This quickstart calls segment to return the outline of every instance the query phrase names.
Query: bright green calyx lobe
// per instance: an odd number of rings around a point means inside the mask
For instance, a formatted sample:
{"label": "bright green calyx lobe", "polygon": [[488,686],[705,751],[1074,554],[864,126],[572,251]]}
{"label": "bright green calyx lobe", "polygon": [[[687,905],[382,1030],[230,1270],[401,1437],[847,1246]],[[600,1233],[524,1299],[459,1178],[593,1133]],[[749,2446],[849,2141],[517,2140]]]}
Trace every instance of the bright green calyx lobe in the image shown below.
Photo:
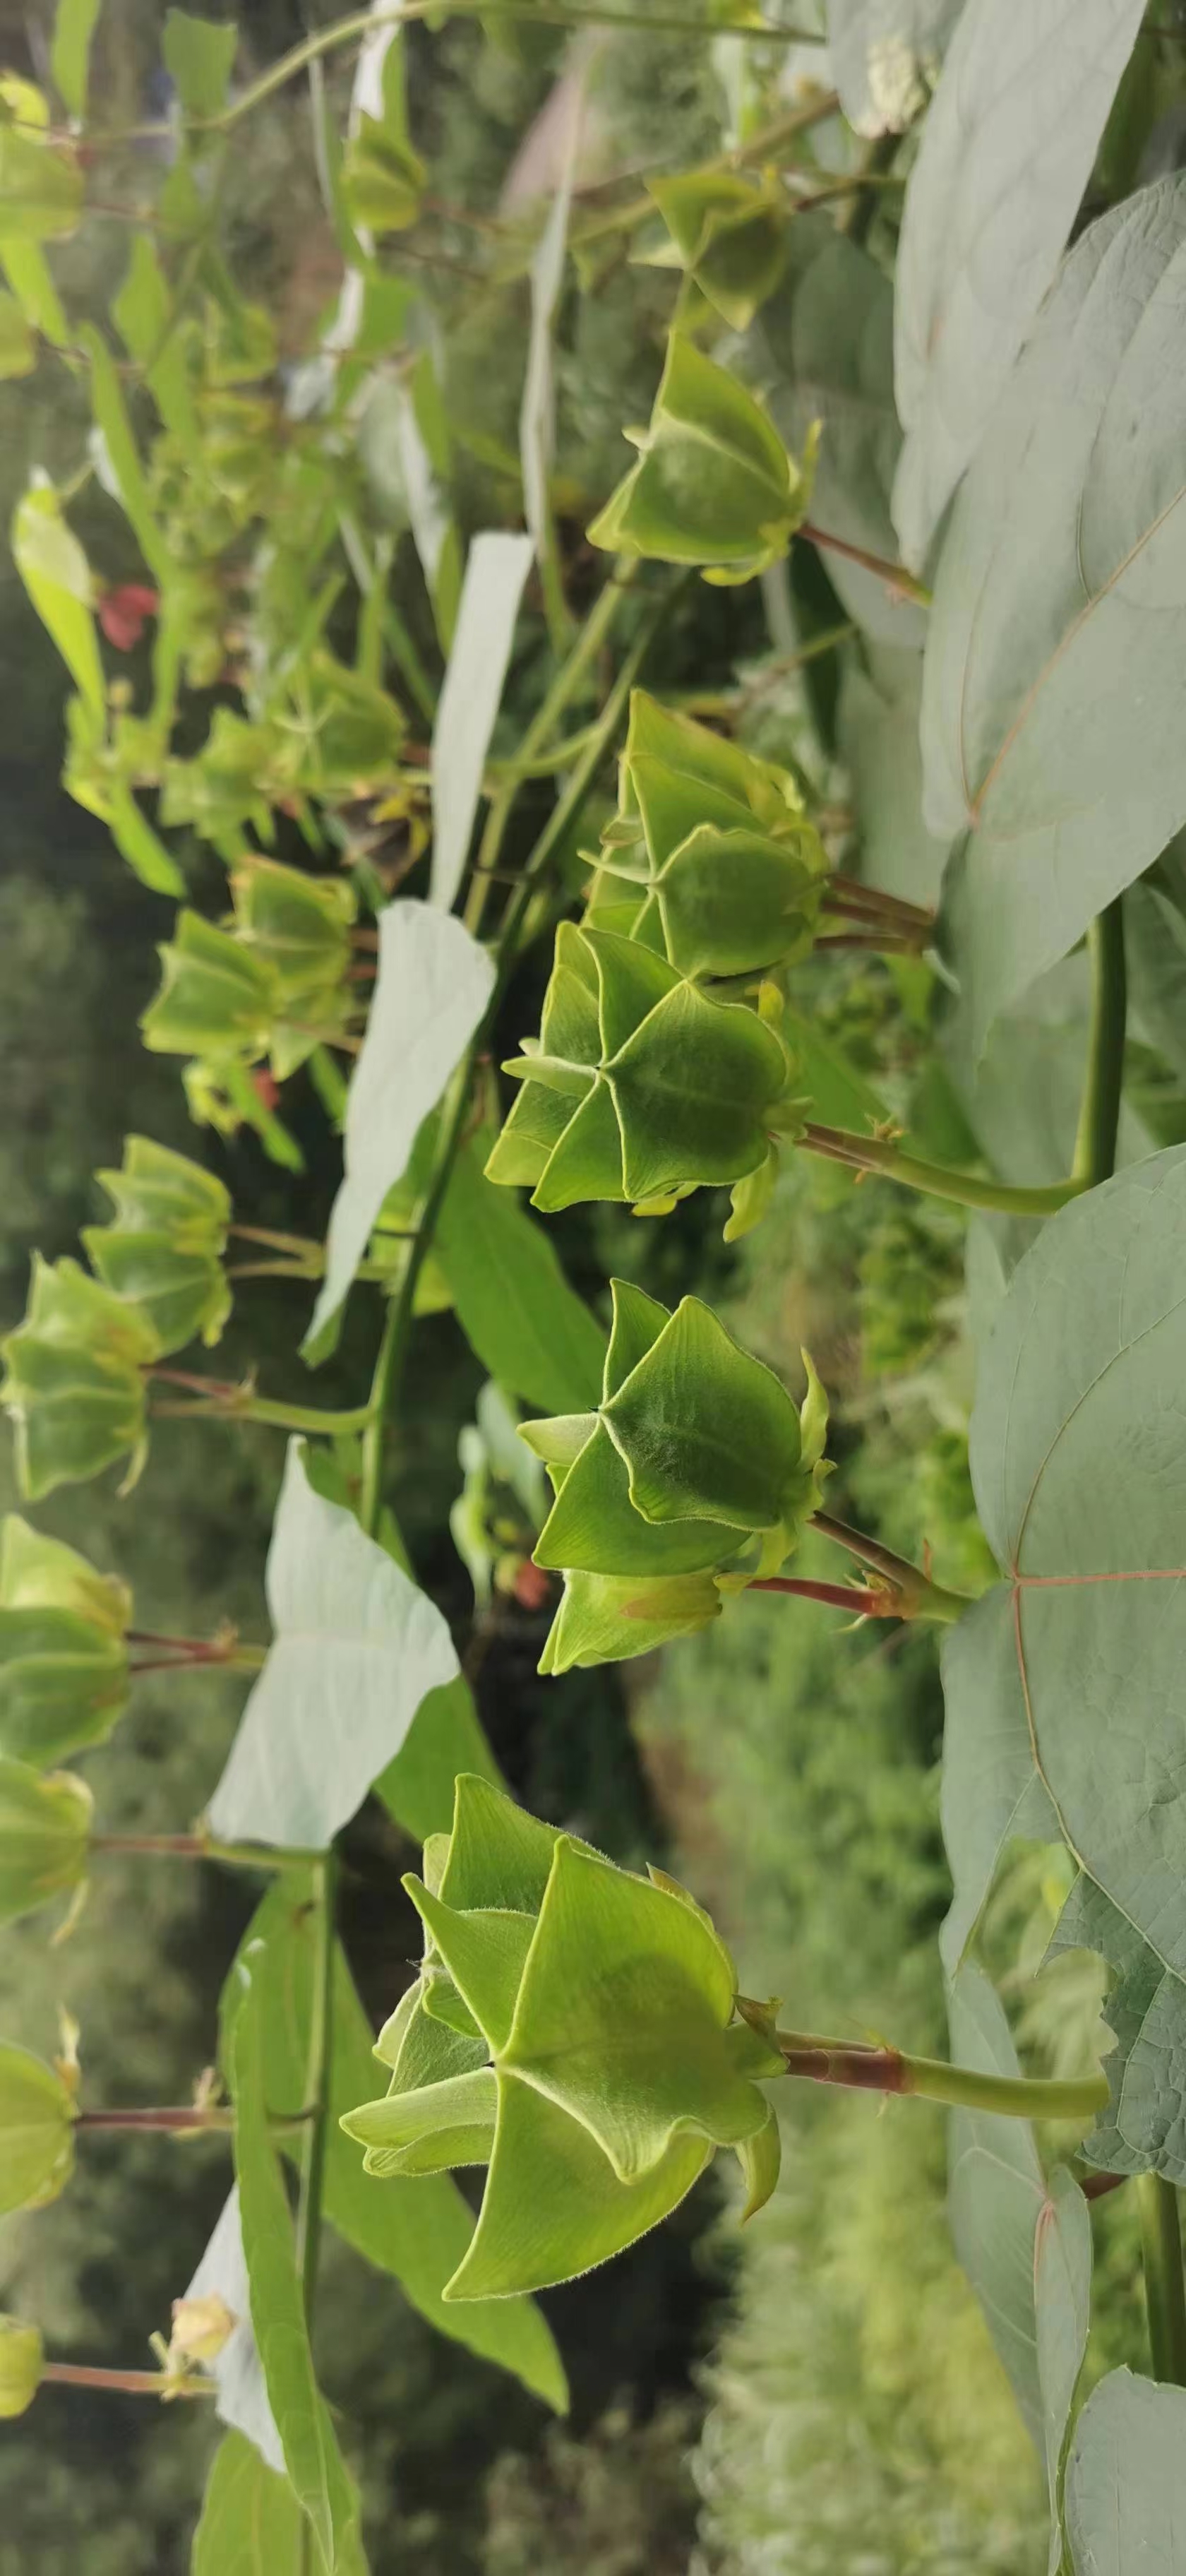
{"label": "bright green calyx lobe", "polygon": [[107,1224],[86,1229],[82,1238],[96,1273],[107,1288],[136,1308],[155,1335],[159,1356],[181,1349],[199,1335],[208,1346],[218,1341],[231,1309],[231,1294],[221,1267],[231,1215],[231,1201],[223,1184],[198,1164],[141,1136],[126,1138],[122,1169],[101,1171],[96,1176],[114,1206],[114,1218]]}
{"label": "bright green calyx lobe", "polygon": [[86,1480],[125,1455],[131,1459],[123,1490],[135,1483],[147,1453],[145,1371],[160,1355],[155,1331],[138,1309],[89,1276],[71,1259],[48,1264],[35,1254],[28,1307],[23,1322],[0,1344],[6,1369],[0,1395],[15,1424],[18,1481],[23,1495],[35,1501],[63,1482]]}
{"label": "bright green calyx lobe", "polygon": [[234,913],[220,926],[187,909],[178,915],[173,941],[161,947],[163,984],[141,1021],[145,1044],[154,1051],[192,1056],[211,1067],[258,1062],[267,1056],[275,1079],[283,1080],[304,1062],[317,1044],[342,1032],[352,1013],[355,997],[349,980],[350,932],[356,907],[350,887],[339,879],[318,878],[252,854],[239,860],[230,874]]}
{"label": "bright green calyx lobe", "polygon": [[825,1475],[826,1400],[808,1361],[808,1394],[801,1412],[771,1370],[741,1349],[705,1304],[686,1297],[673,1314],[632,1285],[612,1282],[614,1317],[598,1411],[524,1424],[520,1434],[548,1467],[556,1498],[535,1549],[536,1564],[565,1574],[564,1594],[540,1663],[545,1673],[637,1656],[673,1637],[703,1627],[720,1613],[723,1597],[785,1562],[817,1504]]}
{"label": "bright green calyx lobe", "polygon": [[788,1088],[789,1064],[780,1039],[746,1004],[711,1000],[696,984],[639,942],[590,927],[561,924],[539,1037],[504,1067],[524,1084],[486,1166],[491,1180],[531,1187],[533,1204],[549,1213],[583,1200],[626,1201],[656,1214],[699,1185],[731,1185],[759,1168],[769,1155],[771,1115]]}
{"label": "bright green calyx lobe", "polygon": [[0,2043],[0,2215],[43,2206],[61,2194],[73,2167],[74,2091],[64,2075],[22,2047]]}
{"label": "bright green calyx lobe", "polygon": [[677,2206],[719,2145],[740,2153],[752,2201],[774,2187],[778,2130],[758,2080],[784,2071],[779,2054],[735,2016],[734,1966],[707,1917],[676,1883],[622,1871],[583,1842],[531,1819],[481,1778],[459,1777],[452,1834],[425,1849],[425,1876],[404,1881],[425,1922],[426,1952],[421,1978],[382,2034],[376,2052],[393,2069],[388,2097],[349,2114],[342,2125],[364,2145],[368,2172],[409,2175],[470,2163],[489,2167],[479,2220],[470,2248],[444,2294],[454,2300],[547,2287],[586,2271],[629,2245]]}
{"label": "bright green calyx lobe", "polygon": [[11,2315],[0,2313],[0,2420],[12,2420],[27,2411],[40,2386],[43,2366],[43,2343],[38,2329]]}
{"label": "bright green calyx lobe", "polygon": [[702,569],[707,580],[722,583],[745,582],[782,558],[806,511],[811,479],[811,457],[800,467],[789,455],[761,404],[735,377],[703,355],[690,340],[673,331],[649,427],[628,433],[640,457],[587,532],[592,542],[611,551]]}
{"label": "bright green calyx lobe", "polygon": [[15,1920],[58,1894],[73,1895],[85,1880],[89,1851],[93,1801],[84,1782],[65,1772],[44,1775],[26,1763],[0,1757],[0,1923]]}
{"label": "bright green calyx lobe", "polygon": [[22,1518],[9,1514],[0,1527],[0,1753],[41,1769],[51,1768],[69,1754],[106,1739],[125,1709],[128,1695],[128,1655],[125,1637],[132,1606],[130,1593],[119,1581],[99,1574],[74,1550],[33,1530]]}
{"label": "bright green calyx lobe", "polygon": [[586,926],[638,940],[690,979],[736,976],[793,962],[810,948],[816,931],[828,862],[817,831],[805,816],[795,781],[785,772],[636,690],[621,768],[618,813],[605,830],[587,903]]}
{"label": "bright green calyx lobe", "polygon": [[788,201],[776,178],[758,181],[735,173],[704,169],[646,183],[668,230],[668,242],[639,256],[641,264],[682,269],[711,307],[736,331],[746,331],[757,311],[779,283],[787,258]]}

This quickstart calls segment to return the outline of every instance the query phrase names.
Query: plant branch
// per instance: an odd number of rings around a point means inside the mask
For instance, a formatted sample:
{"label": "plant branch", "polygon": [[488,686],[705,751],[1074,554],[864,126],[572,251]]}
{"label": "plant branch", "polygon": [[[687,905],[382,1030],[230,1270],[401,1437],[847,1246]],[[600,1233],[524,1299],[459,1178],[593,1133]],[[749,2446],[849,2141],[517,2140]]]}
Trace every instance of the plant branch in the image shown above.
{"label": "plant branch", "polygon": [[188,2134],[210,2131],[224,2133],[234,2131],[234,2112],[220,2105],[190,2105],[115,2109],[83,2110],[75,2114],[74,2125],[79,2129],[127,2132],[157,2132]]}
{"label": "plant branch", "polygon": [[824,1126],[808,1123],[798,1141],[807,1149],[865,1172],[879,1174],[920,1191],[965,1207],[1036,1217],[1054,1213],[1086,1188],[1083,1178],[1073,1175],[1063,1182],[1040,1187],[1015,1186],[936,1165],[900,1151],[895,1144],[881,1137],[864,1137]]}
{"label": "plant branch", "polygon": [[1073,1169],[1084,1187],[1095,1187],[1114,1171],[1121,1096],[1127,1007],[1127,986],[1122,905],[1119,898],[1092,921],[1088,934],[1092,995],[1087,1065]]}
{"label": "plant branch", "polygon": [[1178,2195],[1175,2187],[1158,2174],[1144,2173],[1138,2177],[1137,2191],[1141,2222],[1142,2253],[1151,2358],[1156,2380],[1186,2387],[1186,2289],[1184,2283]]}
{"label": "plant branch", "polygon": [[879,1572],[899,1601],[898,1616],[928,1618],[946,1623],[959,1618],[970,1605],[967,1597],[934,1584],[926,1573],[909,1560],[828,1513],[817,1511],[812,1517],[811,1528],[855,1557],[862,1565]]}
{"label": "plant branch", "polygon": [[902,598],[927,607],[931,604],[931,592],[902,565],[892,563],[819,528],[816,524],[804,520],[796,534],[825,552],[833,552],[863,568]]}
{"label": "plant branch", "polygon": [[210,1861],[233,1867],[270,1873],[304,1865],[318,1865],[325,1855],[319,1849],[217,1841],[200,1833],[178,1834],[111,1834],[92,1835],[90,1846],[91,1852],[135,1856],[155,1856],[192,1861]]}
{"label": "plant branch", "polygon": [[46,2361],[42,2366],[40,2380],[42,2385],[52,2384],[104,2392],[163,2398],[216,2398],[218,2391],[214,2380],[142,2370],[127,2370]]}

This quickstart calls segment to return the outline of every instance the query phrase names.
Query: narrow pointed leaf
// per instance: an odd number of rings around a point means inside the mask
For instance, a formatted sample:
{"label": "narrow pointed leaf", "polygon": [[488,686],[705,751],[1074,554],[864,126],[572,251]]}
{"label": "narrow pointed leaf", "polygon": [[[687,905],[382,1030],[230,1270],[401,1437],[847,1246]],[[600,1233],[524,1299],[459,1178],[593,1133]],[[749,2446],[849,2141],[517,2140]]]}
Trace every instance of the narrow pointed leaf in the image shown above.
{"label": "narrow pointed leaf", "polygon": [[433,733],[431,767],[434,833],[429,902],[449,913],[464,873],[482,789],[484,769],[508,667],[521,595],[533,557],[533,540],[518,534],[483,531],[471,541],[456,623]]}

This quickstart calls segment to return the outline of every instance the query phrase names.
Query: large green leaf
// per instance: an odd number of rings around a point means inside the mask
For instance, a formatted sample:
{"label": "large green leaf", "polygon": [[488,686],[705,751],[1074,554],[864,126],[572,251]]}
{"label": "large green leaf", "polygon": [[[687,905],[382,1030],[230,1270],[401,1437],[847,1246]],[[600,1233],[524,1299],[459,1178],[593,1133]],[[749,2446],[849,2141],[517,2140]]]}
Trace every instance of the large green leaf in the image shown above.
{"label": "large green leaf", "polygon": [[1109,2374],[1093,2393],[1080,2418],[1066,2473],[1066,2523],[1075,2576],[1162,2576],[1186,2576],[1186,2393],[1118,2369]]}
{"label": "large green leaf", "polygon": [[[1052,2516],[1052,2570],[1059,2565],[1058,2527],[1063,2456],[1071,2407],[1087,2340],[1092,2254],[1090,2217],[1084,2196],[1068,2170],[1058,2167],[1047,2186],[1029,2123],[981,2111],[957,2110],[950,2123],[950,2218],[957,2254],[974,2288],[1028,2430],[1045,2464]],[[994,1990],[979,1970],[965,1965],[949,1988],[952,2059],[988,2074],[1015,2077],[1020,2072],[1005,2016]]]}
{"label": "large green leaf", "polygon": [[841,753],[850,772],[855,821],[861,844],[861,875],[868,883],[917,904],[934,904],[938,897],[948,845],[928,832],[922,809],[922,769],[918,735],[923,665],[917,652],[880,645],[871,646],[864,665],[853,655],[847,659],[842,682],[838,720]]}
{"label": "large green leaf", "polygon": [[1186,182],[1167,180],[1095,223],[1068,259],[959,497],[942,552],[927,642],[922,725],[927,823],[938,837],[968,834],[966,861],[952,914],[957,961],[980,1046],[995,1015],[1079,940],[1092,917],[1156,858],[1186,815],[1186,750],[1178,721],[1177,638],[1185,535],[1176,380],[1186,272]]}
{"label": "large green leaf", "polygon": [[425,1696],[458,1672],[448,1628],[439,1612],[380,1545],[363,1533],[355,1514],[321,1497],[306,1474],[301,1443],[291,1443],[268,1559],[266,1586],[274,1639],[208,1812],[215,1836],[310,1848],[323,1848],[356,1811],[371,1784],[397,1753]]}
{"label": "large green leaf", "polygon": [[[412,2305],[439,2331],[522,2380],[527,2389],[561,2413],[568,2406],[564,2371],[549,2328],[529,2297],[455,2306],[442,2300],[444,2286],[461,2263],[473,2233],[474,2219],[450,2173],[378,2180],[365,2172],[356,2147],[339,2127],[340,2117],[377,2089],[373,2036],[340,1945],[335,1948],[330,2075],[323,2200],[326,2217],[342,2238],[379,2271],[393,2276]],[[316,1977],[317,1918],[309,1906],[310,1873],[293,1869],[270,1890],[252,1921],[244,1948],[263,1943],[252,1955],[262,1998],[266,2087],[272,2108],[299,2108],[304,2100]]]}
{"label": "large green leaf", "polygon": [[935,75],[963,0],[827,0],[827,31],[832,71],[845,115],[858,133],[869,135],[900,131],[911,122],[924,98],[926,81]]}
{"label": "large green leaf", "polygon": [[303,2517],[293,2489],[286,2477],[267,2467],[250,2441],[242,2433],[228,2432],[216,2451],[206,2486],[201,2519],[194,2535],[189,2576],[300,2576]]}
{"label": "large green leaf", "polygon": [[325,1276],[302,1351],[312,1365],[326,1356],[336,1341],[341,1308],[385,1197],[405,1173],[419,1126],[437,1101],[483,1016],[493,988],[493,966],[460,922],[431,905],[397,900],[379,915],[379,961],[366,1034],[349,1087],[344,1140],[345,1174],[330,1217]]}
{"label": "large green leaf", "polygon": [[457,1158],[439,1220],[436,1248],[462,1326],[479,1359],[500,1384],[547,1412],[568,1413],[596,1404],[600,1393],[606,1339],[589,1310],[568,1285],[547,1232],[528,1217],[511,1193],[486,1179],[478,1153],[468,1144]]}
{"label": "large green leaf", "polygon": [[981,442],[984,427],[1052,277],[1089,177],[1111,104],[1144,12],[1144,0],[1074,0],[1034,0],[1019,18],[1014,0],[966,0],[907,188],[896,273],[895,368],[898,410],[907,433],[894,487],[894,516],[906,561],[921,566],[947,502]]}
{"label": "large green leaf", "polygon": [[[892,564],[898,556],[889,500],[902,441],[893,392],[893,290],[882,268],[822,215],[805,215],[794,220],[787,276],[747,335],[743,350],[746,371],[766,392],[772,418],[790,445],[800,448],[816,420],[822,429],[811,502],[811,524]],[[827,558],[829,577],[848,611],[882,643],[917,648],[925,635],[925,614],[864,569],[831,552]]]}
{"label": "large green leaf", "polygon": [[471,540],[456,623],[433,731],[431,767],[434,835],[429,900],[447,913],[454,902],[465,867],[482,789],[484,769],[505,680],[523,588],[533,560],[533,541],[520,534],[484,530]]}
{"label": "large green leaf", "polygon": [[236,2117],[234,2147],[253,2330],[287,2473],[312,2530],[315,2567],[328,2576],[351,2576],[363,2566],[358,2538],[359,2504],[357,2491],[340,2453],[331,2415],[319,2390],[310,2346],[292,2224],[282,2171],[270,2131],[262,1991],[254,1985],[249,1960],[238,1967],[244,1990],[235,2016],[233,2042]]}
{"label": "large green leaf", "polygon": [[957,1958],[989,1886],[997,1854],[1011,1835],[1062,1836],[1083,1867],[1169,1970],[1186,1969],[1186,1790],[1182,1775],[1180,1679],[1186,1640],[1186,1457],[1176,1392],[1186,1368],[1186,1149],[1176,1148],[1139,1164],[1055,1216],[1017,1267],[981,1359],[970,1447],[979,1515],[1005,1578],[951,1633],[943,1663],[948,1715],[942,1814],[957,1895],[945,1938]]}

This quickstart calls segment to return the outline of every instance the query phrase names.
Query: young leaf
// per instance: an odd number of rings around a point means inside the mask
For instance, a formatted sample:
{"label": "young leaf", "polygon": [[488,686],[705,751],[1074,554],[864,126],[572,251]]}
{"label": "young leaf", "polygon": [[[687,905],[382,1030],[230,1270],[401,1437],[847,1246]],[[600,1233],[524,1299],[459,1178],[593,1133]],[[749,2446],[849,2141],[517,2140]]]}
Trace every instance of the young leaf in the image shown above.
{"label": "young leaf", "polygon": [[287,2196],[269,2125],[263,2011],[247,1960],[238,1967],[245,1990],[234,2020],[235,2161],[252,2322],[267,2392],[291,2484],[312,2528],[315,2566],[328,2576],[363,2568],[358,2535],[360,2508],[357,2490],[340,2454],[331,2415],[318,2387],[309,2340]]}
{"label": "young leaf", "polygon": [[1004,385],[1055,269],[1087,183],[1110,107],[1144,13],[1139,0],[1040,0],[1018,21],[1012,0],[966,0],[907,188],[898,258],[895,306],[895,369],[898,410],[907,434],[894,487],[894,517],[906,562],[920,567],[947,502],[980,443],[984,423]]}
{"label": "young leaf", "polygon": [[349,1088],[344,1143],[345,1174],[330,1217],[325,1278],[302,1351],[314,1366],[335,1345],[339,1313],[386,1194],[404,1174],[419,1126],[438,1099],[483,1016],[493,987],[493,969],[487,956],[458,921],[429,905],[397,900],[379,915],[379,964],[365,1039]]}
{"label": "young leaf", "polygon": [[11,533],[12,556],[33,606],[65,662],[87,706],[100,721],[105,720],[105,690],[92,610],[93,592],[90,571],[83,550],[65,522],[56,492],[46,482],[32,485],[17,506]]}
{"label": "young leaf", "polygon": [[927,83],[935,78],[963,0],[827,0],[828,43],[832,69],[844,114],[857,133],[869,136],[904,130],[925,102]]}
{"label": "young leaf", "polygon": [[806,509],[811,469],[810,454],[801,467],[791,458],[764,410],[737,378],[702,354],[690,339],[673,330],[649,428],[631,434],[640,458],[588,530],[590,542],[616,552],[703,569],[708,579],[728,584],[748,580],[782,558]]}
{"label": "young leaf", "polygon": [[466,1338],[493,1378],[532,1405],[557,1414],[582,1410],[598,1400],[605,1352],[605,1337],[588,1309],[567,1284],[548,1232],[524,1213],[507,1190],[494,1187],[481,1168],[480,1150],[466,1144],[455,1163],[439,1221],[435,1246]]}
{"label": "young leaf", "polygon": [[[1059,2527],[1063,2457],[1070,2410],[1087,2342],[1092,2258],[1091,2220],[1083,2193],[1066,2168],[1057,2168],[1047,2186],[1029,2123],[988,2113],[957,2110],[950,2123],[950,2216],[956,2251],[976,2293],[1028,2430],[1045,2465],[1053,2526],[1051,2569],[1056,2576],[1061,2554]],[[979,1970],[965,1965],[948,1991],[952,2058],[988,2074],[1015,2077],[1020,2072],[1005,2016],[994,1990]]]}
{"label": "young leaf", "polygon": [[304,2517],[288,2477],[265,2464],[254,2444],[241,2433],[227,2432],[215,2453],[207,2481],[200,2520],[194,2536],[190,2576],[297,2576]]}
{"label": "young leaf", "polygon": [[197,120],[216,119],[225,106],[238,43],[238,28],[232,24],[219,24],[192,15],[177,8],[167,10],[162,41],[163,63],[176,87],[184,116]]}
{"label": "young leaf", "polygon": [[[437,2330],[520,2379],[531,2392],[562,2413],[568,2404],[564,2372],[550,2330],[533,2303],[525,2297],[457,2306],[443,2301],[442,2290],[465,2256],[475,2224],[457,2185],[447,2173],[379,2185],[362,2167],[356,2148],[339,2127],[340,2117],[373,2090],[375,2082],[373,2036],[340,1945],[335,1949],[331,2062],[324,2181],[324,2214],[340,2236],[378,2271],[396,2279],[405,2297]],[[271,2105],[301,2107],[306,2081],[309,2030],[316,1985],[315,1920],[308,1907],[309,1873],[293,1869],[273,1886],[253,1917],[244,1947],[256,1944],[253,1969],[262,1992],[266,2086]],[[445,1821],[452,1815],[454,1783],[450,1780]]]}
{"label": "young leaf", "polygon": [[957,962],[981,1048],[993,1019],[1035,977],[1075,945],[1092,917],[1154,860],[1186,815],[1186,758],[1177,724],[1174,654],[1182,531],[1179,425],[1169,386],[1183,332],[1181,294],[1186,268],[1186,184],[1174,179],[1147,190],[1091,227],[1065,263],[955,507],[941,558],[928,634],[922,720],[927,823],[938,837],[968,833],[965,867],[952,912]]}
{"label": "young leaf", "polygon": [[54,84],[72,118],[81,120],[86,112],[90,46],[99,13],[100,0],[57,0],[50,63]]}
{"label": "young leaf", "polygon": [[301,1442],[291,1442],[267,1565],[266,1586],[274,1639],[208,1812],[218,1838],[323,1848],[354,1814],[371,1784],[396,1754],[426,1693],[455,1676],[458,1662],[442,1615],[375,1541],[365,1536],[354,1514],[322,1499],[307,1479]]}
{"label": "young leaf", "polygon": [[1186,1149],[1154,1156],[1059,1212],[1017,1267],[982,1359],[971,1437],[971,1469],[982,1525],[1006,1578],[953,1631],[944,1664],[950,1729],[943,1816],[959,1894],[947,1935],[954,1951],[979,1909],[996,1849],[1010,1833],[1060,1833],[1099,1887],[1171,1970],[1186,1960],[1186,1802],[1181,1793],[1179,1677],[1186,1640],[1186,1464],[1172,1391],[1186,1366],[1186,1312],[1180,1290],[1186,1251]]}
{"label": "young leaf", "polygon": [[1123,2367],[1111,2372],[1093,2392],[1079,2419],[1066,2473],[1066,2525],[1075,2576],[1168,2576],[1181,2576],[1186,2544],[1186,2391],[1134,2375]]}
{"label": "young leaf", "polygon": [[457,619],[433,732],[431,769],[434,829],[430,901],[446,912],[450,911],[463,875],[482,788],[484,768],[508,666],[520,600],[534,552],[529,537],[485,530],[471,541]]}

